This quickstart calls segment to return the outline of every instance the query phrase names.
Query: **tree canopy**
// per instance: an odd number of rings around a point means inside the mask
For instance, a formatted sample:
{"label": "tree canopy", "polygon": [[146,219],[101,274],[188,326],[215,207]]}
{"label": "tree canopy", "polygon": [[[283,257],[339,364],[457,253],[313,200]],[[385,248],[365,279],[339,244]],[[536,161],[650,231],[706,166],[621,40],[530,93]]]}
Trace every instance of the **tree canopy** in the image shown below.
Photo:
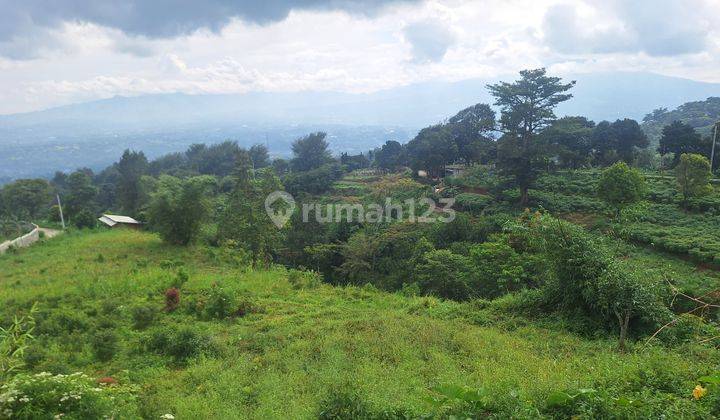
{"label": "tree canopy", "polygon": [[495,104],[501,108],[500,128],[504,134],[498,142],[498,166],[503,173],[514,178],[520,190],[520,204],[525,205],[528,201],[528,189],[543,168],[547,158],[547,150],[543,147],[538,147],[537,134],[556,119],[554,110],[557,105],[573,97],[568,92],[576,82],[562,83],[561,78],[548,76],[543,68],[532,70],[524,70],[520,72],[520,79],[512,83],[502,82],[488,86],[489,91],[495,98]]}

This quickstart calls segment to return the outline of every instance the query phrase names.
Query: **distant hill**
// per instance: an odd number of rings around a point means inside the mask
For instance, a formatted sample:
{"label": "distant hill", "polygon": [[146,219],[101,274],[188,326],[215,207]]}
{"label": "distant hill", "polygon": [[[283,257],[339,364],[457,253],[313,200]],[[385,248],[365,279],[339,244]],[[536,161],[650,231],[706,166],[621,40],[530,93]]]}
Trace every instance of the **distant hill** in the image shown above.
{"label": "distant hill", "polygon": [[[454,82],[427,82],[365,94],[326,92],[304,92],[284,93],[258,92],[243,94],[209,95],[166,94],[131,97],[116,97],[29,113],[0,116],[0,179],[47,175],[57,170],[69,170],[82,166],[99,169],[116,160],[126,147],[145,151],[151,157],[185,149],[190,143],[201,142],[211,143],[229,139],[238,140],[240,144],[267,143],[273,155],[287,155],[293,139],[307,132],[319,130],[328,131],[331,147],[335,152],[344,151],[356,152],[371,149],[389,140],[408,141],[421,128],[440,121],[467,106],[480,102],[492,103],[485,85],[497,80],[472,79]],[[705,83],[647,73],[629,73],[612,72],[578,75],[565,78],[577,80],[573,98],[558,109],[558,115],[584,115],[596,121],[629,117],[639,119],[657,107],[674,108],[684,103],[720,95],[720,84]],[[512,80],[516,75],[506,75],[502,80]],[[42,165],[36,162],[38,155],[43,157]]]}
{"label": "distant hill", "polygon": [[693,127],[704,136],[710,136],[715,123],[720,122],[720,97],[710,97],[703,101],[696,101],[684,103],[675,109],[671,110],[664,108],[657,109],[645,117],[643,123],[643,128],[650,138],[657,141],[661,136],[663,128],[668,125],[677,120],[687,123]]}

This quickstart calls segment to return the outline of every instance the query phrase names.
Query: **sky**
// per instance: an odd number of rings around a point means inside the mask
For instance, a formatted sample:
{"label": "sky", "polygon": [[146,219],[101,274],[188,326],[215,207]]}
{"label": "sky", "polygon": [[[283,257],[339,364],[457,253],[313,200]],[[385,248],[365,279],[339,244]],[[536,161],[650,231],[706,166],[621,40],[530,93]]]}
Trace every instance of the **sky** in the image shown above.
{"label": "sky", "polygon": [[222,93],[312,91],[370,92],[422,82],[505,77],[525,68],[547,67],[551,73],[561,75],[607,71],[644,71],[708,82],[720,82],[720,0],[606,0],[602,1],[558,0],[296,0],[202,0],[53,0],[0,0],[0,114],[18,113],[121,95],[126,96],[157,93]]}

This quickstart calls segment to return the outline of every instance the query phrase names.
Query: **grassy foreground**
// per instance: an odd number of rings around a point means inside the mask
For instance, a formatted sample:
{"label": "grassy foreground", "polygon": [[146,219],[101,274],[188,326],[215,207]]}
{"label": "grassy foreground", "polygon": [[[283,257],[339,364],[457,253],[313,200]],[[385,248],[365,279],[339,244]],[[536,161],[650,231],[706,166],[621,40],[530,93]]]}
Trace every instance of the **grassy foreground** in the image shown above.
{"label": "grassy foreground", "polygon": [[[179,418],[315,418],[336,408],[357,405],[355,412],[375,416],[444,416],[460,403],[451,399],[442,404],[431,401],[438,386],[455,385],[479,391],[486,415],[567,418],[576,413],[616,417],[710,417],[715,398],[692,399],[698,377],[714,373],[720,360],[715,349],[698,346],[668,348],[635,344],[629,354],[617,354],[613,337],[592,338],[567,332],[561,320],[513,313],[514,301],[458,303],[386,293],[369,288],[292,285],[284,268],[256,271],[236,266],[230,257],[217,250],[166,246],[153,234],[130,231],[105,231],[89,233],[71,233],[0,258],[0,324],[7,325],[16,313],[25,313],[34,302],[38,302],[36,339],[25,355],[29,371],[63,373],[82,371],[94,378],[111,377],[122,385],[135,385],[136,401],[126,407],[122,417],[158,418],[167,413]],[[221,320],[211,317],[201,309],[217,287],[235,299],[232,315]],[[158,339],[175,340],[182,329],[191,329],[199,339],[187,341],[198,350],[184,355],[181,350],[161,351]],[[189,275],[181,289],[180,305],[173,311],[166,311],[164,292],[177,281],[179,270]],[[592,389],[589,397],[574,397]],[[567,402],[557,396],[572,396]]]}

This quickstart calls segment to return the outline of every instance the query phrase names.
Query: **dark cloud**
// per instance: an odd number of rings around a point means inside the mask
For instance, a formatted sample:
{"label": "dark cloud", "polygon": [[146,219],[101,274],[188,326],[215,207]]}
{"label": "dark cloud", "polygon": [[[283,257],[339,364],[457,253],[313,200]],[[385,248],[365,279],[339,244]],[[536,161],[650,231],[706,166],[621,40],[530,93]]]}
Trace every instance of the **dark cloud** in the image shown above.
{"label": "dark cloud", "polygon": [[[39,41],[37,33],[47,34],[65,22],[87,22],[118,29],[129,35],[151,38],[169,38],[189,33],[199,29],[220,30],[233,18],[239,18],[245,21],[260,24],[267,24],[285,19],[292,10],[342,10],[350,13],[372,16],[389,4],[417,2],[418,0],[215,0],[59,0],[52,1],[40,0],[0,0],[0,54],[5,55],[12,49],[21,48],[31,55],[33,40]],[[38,42],[34,47],[45,46]]]}
{"label": "dark cloud", "polygon": [[456,36],[452,30],[441,21],[433,20],[427,20],[409,24],[403,30],[404,37],[412,46],[413,61],[420,63],[435,62],[441,61],[450,47],[456,43]]}
{"label": "dark cloud", "polygon": [[546,12],[543,22],[544,42],[559,52],[572,54],[625,52],[630,53],[642,52],[654,56],[669,56],[700,52],[707,47],[708,26],[706,4],[703,0],[635,0],[597,3],[616,22],[593,22],[581,21],[574,6],[565,4],[553,6]]}

